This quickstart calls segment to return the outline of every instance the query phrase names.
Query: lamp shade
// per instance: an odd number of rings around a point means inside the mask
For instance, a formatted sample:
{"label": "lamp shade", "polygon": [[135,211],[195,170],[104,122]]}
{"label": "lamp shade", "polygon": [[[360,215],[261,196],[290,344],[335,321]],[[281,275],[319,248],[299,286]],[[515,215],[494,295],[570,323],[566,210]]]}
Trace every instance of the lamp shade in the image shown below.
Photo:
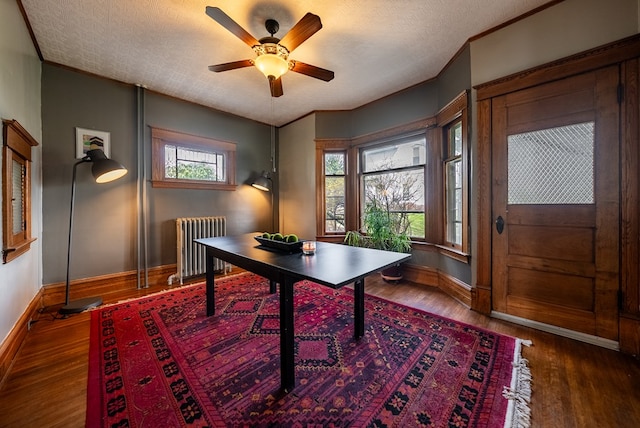
{"label": "lamp shade", "polygon": [[106,183],[117,179],[123,176],[127,173],[127,169],[116,161],[108,158],[101,149],[94,149],[87,152],[87,155],[93,163],[92,168],[92,173],[97,183]]}
{"label": "lamp shade", "polygon": [[270,192],[272,189],[272,181],[269,177],[267,172],[263,171],[262,175],[255,180],[252,184],[252,186],[258,189],[263,191]]}
{"label": "lamp shade", "polygon": [[277,43],[277,40],[273,38],[264,38],[276,42],[275,44],[268,41],[252,47],[258,56],[253,60],[255,65],[268,79],[271,77],[278,79],[289,70],[290,66],[288,59],[289,51],[283,46]]}
{"label": "lamp shade", "polygon": [[254,60],[256,67],[268,78],[272,76],[277,79],[287,72],[289,68],[289,63],[281,56],[274,54],[267,53],[259,56]]}

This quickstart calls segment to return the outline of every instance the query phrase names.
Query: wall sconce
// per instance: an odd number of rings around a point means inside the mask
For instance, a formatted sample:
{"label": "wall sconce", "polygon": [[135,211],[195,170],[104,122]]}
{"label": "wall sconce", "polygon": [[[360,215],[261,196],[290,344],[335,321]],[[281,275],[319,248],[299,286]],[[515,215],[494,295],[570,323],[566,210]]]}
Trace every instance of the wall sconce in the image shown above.
{"label": "wall sconce", "polygon": [[273,184],[272,179],[271,179],[266,171],[263,171],[261,176],[256,179],[252,184],[252,186],[260,190],[268,192],[271,192]]}
{"label": "wall sconce", "polygon": [[271,199],[272,221],[272,231],[274,232],[276,231],[275,220],[274,194],[273,189],[273,182],[269,175],[266,171],[263,171],[260,177],[253,181],[252,186],[262,191],[269,192]]}

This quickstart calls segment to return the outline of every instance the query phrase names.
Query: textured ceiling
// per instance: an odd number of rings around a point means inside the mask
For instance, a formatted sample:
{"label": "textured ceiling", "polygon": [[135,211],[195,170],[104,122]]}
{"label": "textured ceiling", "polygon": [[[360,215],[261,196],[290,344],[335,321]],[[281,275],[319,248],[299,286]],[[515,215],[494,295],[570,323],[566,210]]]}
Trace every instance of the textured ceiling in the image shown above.
{"label": "textured ceiling", "polygon": [[[349,110],[436,76],[469,38],[545,4],[550,0],[272,0],[268,1],[242,0],[21,0],[44,60],[125,82],[144,85],[151,90],[266,123],[280,126],[316,110]],[[335,79],[327,83],[298,73],[289,72],[282,77],[284,96],[271,98],[267,80],[254,66],[215,74],[207,69],[208,65],[255,58],[252,49],[204,13],[206,6],[217,6],[257,39],[268,35],[263,23],[269,18],[279,21],[280,30],[274,37],[282,38],[291,27],[309,11],[320,16],[324,27],[292,52],[289,58],[334,71]]]}

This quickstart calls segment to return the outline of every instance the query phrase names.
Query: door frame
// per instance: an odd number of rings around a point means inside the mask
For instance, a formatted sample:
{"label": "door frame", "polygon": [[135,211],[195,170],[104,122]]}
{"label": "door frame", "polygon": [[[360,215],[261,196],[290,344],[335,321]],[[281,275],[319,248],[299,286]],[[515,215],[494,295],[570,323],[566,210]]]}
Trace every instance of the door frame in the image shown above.
{"label": "door frame", "polygon": [[[472,206],[477,220],[475,237],[472,241],[474,245],[472,252],[476,259],[476,271],[475,280],[472,286],[472,309],[488,315],[492,313],[492,233],[493,227],[492,198],[492,131],[491,122],[492,98],[520,90],[613,65],[621,65],[626,61],[640,57],[640,34],[616,42],[530,69],[513,75],[475,86],[477,115],[476,146],[474,163],[475,197]],[[630,353],[640,353],[640,340],[634,340],[640,333],[640,318],[626,331],[620,330],[620,348]],[[634,143],[632,133],[621,130],[623,147]],[[634,346],[626,346],[626,341],[632,341]],[[623,253],[621,258],[630,257]],[[620,277],[626,273],[621,271]]]}

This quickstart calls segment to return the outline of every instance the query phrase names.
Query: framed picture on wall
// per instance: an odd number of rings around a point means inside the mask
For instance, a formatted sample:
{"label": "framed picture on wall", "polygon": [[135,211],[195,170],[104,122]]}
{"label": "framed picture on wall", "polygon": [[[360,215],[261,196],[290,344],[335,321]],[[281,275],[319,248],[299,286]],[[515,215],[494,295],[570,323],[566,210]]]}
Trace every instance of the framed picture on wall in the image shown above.
{"label": "framed picture on wall", "polygon": [[98,148],[103,150],[106,156],[110,158],[110,133],[108,132],[93,130],[77,127],[76,128],[76,158],[79,159],[83,158],[89,150]]}

